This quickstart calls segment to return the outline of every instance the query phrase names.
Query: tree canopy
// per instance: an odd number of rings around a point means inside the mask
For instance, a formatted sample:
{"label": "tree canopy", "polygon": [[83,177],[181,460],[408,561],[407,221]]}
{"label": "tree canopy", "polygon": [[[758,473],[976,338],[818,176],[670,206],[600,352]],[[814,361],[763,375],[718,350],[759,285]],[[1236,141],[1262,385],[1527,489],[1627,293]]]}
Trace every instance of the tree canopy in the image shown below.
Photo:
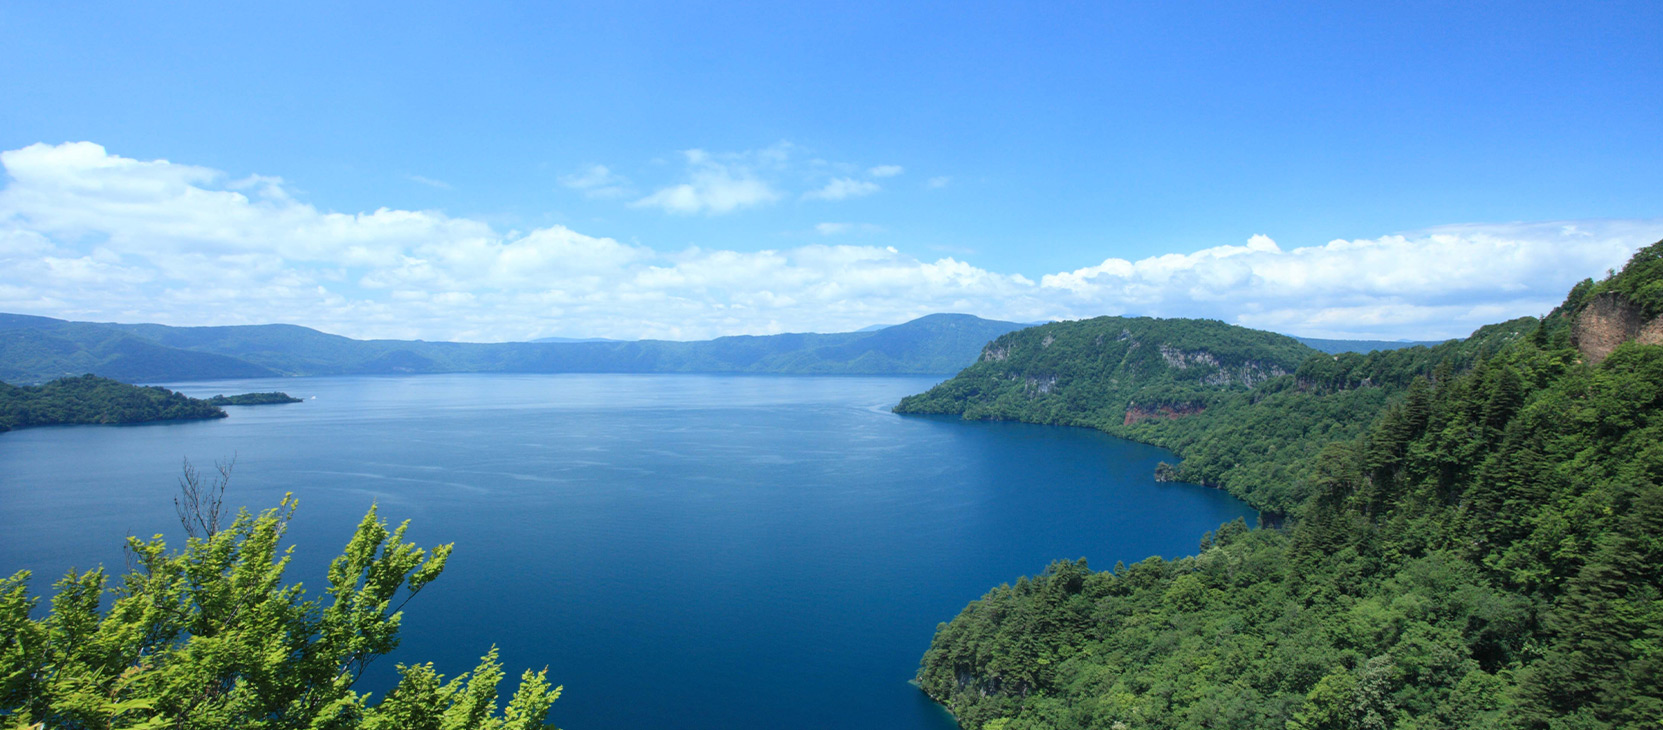
{"label": "tree canopy", "polygon": [[[1059,561],[1036,577],[994,589],[939,629],[918,673],[920,687],[953,710],[965,728],[1286,728],[1293,730],[1468,728],[1576,729],[1655,727],[1663,712],[1663,348],[1629,341],[1595,366],[1571,345],[1570,330],[1590,292],[1653,292],[1662,243],[1643,249],[1622,275],[1579,287],[1546,319],[1483,329],[1463,343],[1308,362],[1287,378],[1206,401],[1209,415],[1149,422],[1178,428],[1128,432],[1170,440],[1223,484],[1265,504],[1296,496],[1284,528],[1255,530],[1235,522],[1203,537],[1195,556],[1091,571],[1084,561]],[[1368,418],[1323,424],[1311,416],[1365,407]],[[1293,485],[1275,493],[1256,488],[1260,481]]]}
{"label": "tree canopy", "polygon": [[193,399],[161,387],[141,387],[91,375],[56,380],[39,386],[15,386],[0,382],[0,431],[33,426],[72,424],[112,424],[154,421],[223,418],[227,414],[215,406],[198,399]]}
{"label": "tree canopy", "polygon": [[431,664],[400,664],[398,686],[380,700],[352,689],[371,662],[396,648],[405,604],[440,575],[453,548],[448,544],[426,549],[404,541],[407,523],[391,529],[372,506],[328,571],[328,587],[322,597],[309,597],[301,586],[283,583],[291,552],[280,545],[297,503],[286,497],[278,507],[253,514],[243,510],[226,529],[188,539],[183,550],[169,551],[160,534],[148,540],[128,537],[129,572],[117,583],[102,569],[67,574],[54,585],[55,593],[44,616],[35,619],[39,599],[29,594],[27,571],[0,580],[0,727],[76,730],[223,729],[526,730],[542,727],[560,688],[550,686],[545,671],[523,673],[513,697],[499,710],[497,687],[504,675],[493,646],[475,669],[447,681]]}

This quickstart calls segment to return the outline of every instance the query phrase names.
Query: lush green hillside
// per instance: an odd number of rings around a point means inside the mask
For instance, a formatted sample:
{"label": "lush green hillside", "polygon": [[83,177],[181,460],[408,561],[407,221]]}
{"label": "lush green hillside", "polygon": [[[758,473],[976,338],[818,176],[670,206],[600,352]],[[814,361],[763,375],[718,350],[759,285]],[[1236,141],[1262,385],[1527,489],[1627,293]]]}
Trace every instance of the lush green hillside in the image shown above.
{"label": "lush green hillside", "polygon": [[293,375],[378,374],[456,372],[684,372],[877,375],[953,373],[972,362],[985,342],[1024,325],[953,314],[939,314],[871,332],[726,337],[700,342],[642,341],[547,342],[482,344],[386,340],[355,340],[291,325],[204,327],[80,323],[17,315],[0,315],[0,378],[16,382],[38,382],[69,373],[87,372],[139,382]]}
{"label": "lush green hillside", "polygon": [[277,371],[218,353],[193,351],[170,346],[101,325],[18,315],[0,314],[0,382],[41,382],[70,375],[92,373],[126,382],[143,382],[276,376]]}
{"label": "lush green hillside", "polygon": [[1287,337],[1206,320],[1101,317],[1089,320],[1054,323],[1008,334],[986,346],[978,363],[925,393],[903,399],[896,412],[954,414],[968,419],[1007,420],[1090,427],[1169,448],[1183,458],[1182,466],[1166,477],[1223,487],[1267,513],[1273,523],[1305,497],[1303,475],[1325,442],[1357,435],[1415,376],[1432,374],[1440,365],[1454,372],[1507,345],[1535,326],[1531,318],[1483,328],[1469,340],[1359,354],[1326,355]]}
{"label": "lush green hillside", "polygon": [[0,382],[0,431],[33,426],[73,424],[114,424],[169,420],[224,418],[225,412],[205,401],[190,398],[160,387],[139,387],[91,375],[61,379],[38,386],[15,386]]}
{"label": "lush green hillside", "polygon": [[[1238,523],[1204,537],[1194,557],[1090,571],[1084,563],[1058,562],[1037,578],[995,589],[939,630],[918,674],[922,688],[954,710],[966,728],[1622,728],[1657,727],[1663,703],[1663,346],[1627,342],[1596,364],[1590,356],[1589,304],[1596,296],[1645,292],[1661,281],[1662,242],[1639,253],[1624,273],[1599,284],[1588,282],[1538,326],[1488,327],[1464,343],[1425,350],[1308,362],[1290,379],[1269,384],[1310,403],[1361,392],[1386,394],[1376,416],[1362,429],[1330,429],[1314,458],[1292,449],[1308,465],[1286,471],[1302,498],[1284,529],[1250,531]],[[1306,414],[1268,395],[1244,400],[1235,413],[1261,424],[1304,420]],[[1220,421],[1202,439],[1240,443],[1254,438]],[[1260,446],[1286,454],[1288,444],[1271,439]]]}

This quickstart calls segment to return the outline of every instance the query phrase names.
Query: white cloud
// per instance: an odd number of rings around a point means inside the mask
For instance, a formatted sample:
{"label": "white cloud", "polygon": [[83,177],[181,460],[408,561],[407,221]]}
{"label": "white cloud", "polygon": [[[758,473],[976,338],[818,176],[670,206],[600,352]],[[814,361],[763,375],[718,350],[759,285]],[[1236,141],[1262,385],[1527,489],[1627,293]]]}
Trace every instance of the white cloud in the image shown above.
{"label": "white cloud", "polygon": [[1284,250],[1267,236],[1252,236],[1245,245],[1221,246],[1186,254],[1171,254],[1132,261],[1112,257],[1097,265],[1041,277],[1040,287],[1057,293],[1075,311],[1220,318],[1241,325],[1314,336],[1407,338],[1418,339],[1462,336],[1481,325],[1516,316],[1543,314],[1558,304],[1574,281],[1620,265],[1634,249],[1663,237],[1663,221],[1587,221],[1446,226],[1374,239],[1336,240],[1324,245]]}
{"label": "white cloud", "polygon": [[834,178],[826,183],[824,187],[804,193],[802,199],[814,199],[832,201],[836,201],[873,194],[881,190],[881,186],[874,182],[857,180],[850,178]]}
{"label": "white cloud", "polygon": [[899,165],[882,165],[873,167],[868,170],[868,174],[873,177],[880,178],[886,178],[898,176],[904,173],[904,168]]}
{"label": "white cloud", "polygon": [[[0,310],[100,321],[149,321],[187,325],[286,321],[352,336],[493,341],[560,333],[618,337],[702,338],[724,334],[844,330],[941,311],[960,311],[1020,322],[1119,314],[1216,318],[1244,325],[1314,336],[1430,339],[1462,335],[1485,323],[1550,310],[1576,280],[1621,265],[1635,248],[1663,238],[1663,221],[1575,221],[1447,226],[1416,232],[1285,249],[1262,235],[1237,244],[1134,260],[1115,258],[1034,279],[981,268],[958,257],[919,258],[892,247],[828,244],[759,251],[704,249],[665,251],[554,226],[523,233],[498,231],[486,223],[436,212],[383,209],[355,215],[323,211],[291,197],[281,179],[255,176],[237,179],[204,167],[122,158],[90,143],[33,146],[0,154],[10,181],[0,191]],[[783,159],[786,149],[741,158],[688,155],[694,172],[712,165],[760,170]],[[822,223],[815,230],[827,236],[875,230],[867,223]],[[696,190],[686,212],[718,212],[717,196]]]}
{"label": "white cloud", "polygon": [[753,163],[781,164],[788,153],[788,146],[777,145],[767,149],[737,156],[714,156],[700,149],[687,150],[683,153],[688,166],[689,182],[663,188],[632,203],[637,207],[651,207],[678,214],[724,214],[743,208],[775,202],[782,196],[766,182],[758,177]]}
{"label": "white cloud", "polygon": [[612,171],[604,165],[595,164],[586,167],[574,173],[560,177],[559,181],[563,186],[583,192],[585,196],[593,198],[618,198],[630,195],[627,178]]}
{"label": "white cloud", "polygon": [[936,176],[928,179],[925,185],[926,189],[938,189],[947,187],[954,179],[950,176]]}

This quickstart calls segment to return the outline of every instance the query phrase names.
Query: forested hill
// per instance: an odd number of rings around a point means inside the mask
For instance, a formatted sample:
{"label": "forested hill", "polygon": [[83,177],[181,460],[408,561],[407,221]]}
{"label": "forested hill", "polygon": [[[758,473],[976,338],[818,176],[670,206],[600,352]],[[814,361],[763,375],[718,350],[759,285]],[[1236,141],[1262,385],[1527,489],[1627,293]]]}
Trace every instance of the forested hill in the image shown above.
{"label": "forested hill", "polygon": [[679,372],[876,375],[953,373],[974,361],[983,344],[1004,333],[1027,326],[958,314],[937,314],[878,330],[846,333],[724,337],[698,342],[646,341],[543,342],[482,344],[393,340],[356,340],[292,325],[200,327],[72,322],[39,317],[0,314],[0,381],[39,382],[69,374],[92,373],[129,381],[148,382],[267,376],[463,372]]}
{"label": "forested hill", "polygon": [[218,395],[206,400],[188,397],[162,387],[133,385],[89,374],[77,377],[67,377],[36,386],[18,386],[0,382],[0,432],[33,426],[84,424],[124,424],[160,421],[224,418],[227,414],[219,406],[238,406],[297,403],[302,401],[280,392],[252,393],[228,396]]}
{"label": "forested hill", "polygon": [[141,387],[91,375],[65,378],[37,386],[13,386],[0,381],[0,431],[33,426],[76,424],[117,424],[155,421],[223,418],[227,414],[215,405],[158,387]]}
{"label": "forested hill", "polygon": [[[939,630],[918,674],[922,688],[952,709],[966,728],[1290,728],[1502,728],[1579,729],[1656,727],[1663,714],[1663,319],[1662,241],[1637,253],[1620,275],[1580,284],[1549,317],[1486,328],[1466,341],[1424,350],[1309,360],[1294,373],[1205,403],[1227,403],[1234,421],[1181,416],[1189,431],[1150,431],[1143,436],[1186,435],[1185,447],[1226,464],[1225,454],[1267,450],[1261,475],[1279,473],[1290,486],[1265,488],[1274,495],[1299,496],[1283,528],[1252,530],[1237,522],[1201,539],[1197,556],[1093,572],[1082,562],[1056,562],[1041,576],[996,588]],[[1363,426],[1315,422],[1333,403],[1379,404]],[[1262,435],[1256,429],[1285,422],[1299,428]],[[1226,467],[1226,485],[1241,477]]]}
{"label": "forested hill", "polygon": [[950,414],[978,420],[1007,420],[1090,427],[1172,449],[1184,460],[1178,469],[1163,477],[1223,487],[1277,520],[1305,497],[1303,476],[1325,442],[1358,435],[1392,398],[1419,376],[1434,374],[1435,369],[1461,370],[1512,342],[1536,326],[1533,317],[1483,328],[1466,340],[1453,340],[1439,345],[1332,355],[1319,352],[1288,337],[1207,320],[1101,317],[1096,319],[1053,323],[1003,335],[985,348],[978,362],[928,392],[903,399],[896,412]]}
{"label": "forested hill", "polygon": [[22,315],[0,314],[0,381],[15,383],[42,382],[60,377],[90,373],[126,382],[154,382],[222,378],[267,377],[278,375],[274,370],[223,354],[170,347],[107,325],[67,321]]}

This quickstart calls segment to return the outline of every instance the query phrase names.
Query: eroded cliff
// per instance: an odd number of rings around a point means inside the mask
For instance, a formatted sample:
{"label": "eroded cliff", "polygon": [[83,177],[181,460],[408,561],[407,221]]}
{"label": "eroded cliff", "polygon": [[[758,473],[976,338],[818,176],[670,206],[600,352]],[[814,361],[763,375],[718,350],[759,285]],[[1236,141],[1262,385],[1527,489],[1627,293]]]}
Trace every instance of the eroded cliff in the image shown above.
{"label": "eroded cliff", "polygon": [[1644,344],[1663,344],[1663,317],[1646,318],[1643,308],[1618,292],[1606,292],[1592,297],[1576,318],[1572,331],[1572,341],[1584,358],[1591,364],[1599,364],[1624,342],[1635,341]]}

